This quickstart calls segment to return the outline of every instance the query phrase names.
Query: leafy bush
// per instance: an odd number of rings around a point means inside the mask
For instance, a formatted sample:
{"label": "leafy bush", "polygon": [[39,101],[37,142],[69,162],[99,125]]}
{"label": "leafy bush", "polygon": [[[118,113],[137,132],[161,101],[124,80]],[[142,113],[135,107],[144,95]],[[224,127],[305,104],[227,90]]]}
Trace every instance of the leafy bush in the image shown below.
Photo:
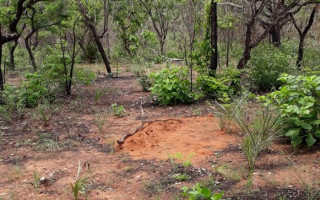
{"label": "leafy bush", "polygon": [[87,85],[87,86],[93,83],[96,79],[96,74],[92,71],[88,69],[76,68],[75,71],[75,78],[74,76],[75,82],[82,84]]}
{"label": "leafy bush", "polygon": [[216,75],[218,79],[222,81],[224,84],[228,86],[228,92],[229,96],[235,96],[240,95],[242,90],[241,83],[241,74],[240,70],[237,69],[232,67],[228,67],[228,68],[223,69],[222,73]]}
{"label": "leafy bush", "polygon": [[39,100],[40,100],[49,96],[49,91],[44,85],[44,81],[42,76],[38,73],[33,73],[35,74],[27,74],[26,79],[26,81],[22,82],[21,86],[17,87],[6,84],[3,93],[4,98],[6,102],[6,103],[10,104],[14,103],[18,105],[16,106],[23,107],[36,107],[38,104]]}
{"label": "leafy bush", "polygon": [[277,80],[282,73],[287,73],[293,70],[290,69],[292,57],[284,53],[279,49],[270,45],[261,45],[253,51],[251,58],[248,64],[249,64],[250,70],[249,74],[251,85],[251,89],[255,91],[262,91],[260,92],[270,91],[275,88],[279,88],[281,85],[281,81]]}
{"label": "leafy bush", "polygon": [[27,81],[23,82],[20,88],[20,100],[22,104],[26,105],[26,107],[36,107],[38,104],[39,100],[40,100],[49,96],[49,92],[48,88],[45,87],[45,80],[44,80],[42,75],[38,73],[34,73],[32,74],[28,74],[26,77]]}
{"label": "leafy bush", "polygon": [[285,84],[279,90],[271,93],[265,96],[261,96],[259,99],[264,102],[268,105],[274,105],[279,111],[284,122],[286,126],[285,130],[284,135],[291,138],[292,146],[297,147],[305,140],[309,148],[313,146],[316,142],[316,138],[320,139],[320,121],[319,117],[320,109],[320,76],[295,76],[284,74],[278,79]]}
{"label": "leafy bush", "polygon": [[190,189],[191,188],[186,187],[186,186],[182,188],[183,193],[181,195],[188,198],[188,200],[222,200],[222,198],[224,194],[224,192],[213,194],[210,190],[209,188],[205,187],[198,183],[197,184]]}
{"label": "leafy bush", "polygon": [[188,78],[188,69],[180,67],[171,67],[163,69],[159,72],[150,73],[149,78],[152,82],[151,91],[152,95],[156,98],[160,105],[166,105],[180,103],[188,103],[192,102],[194,98],[194,94],[190,93],[190,86],[191,84]]}
{"label": "leafy bush", "polygon": [[[267,150],[270,146],[272,141],[278,136],[281,129],[281,121],[280,117],[276,114],[274,114],[274,111],[268,107],[260,106],[254,109],[254,113],[250,112],[250,108],[248,102],[248,97],[249,96],[245,95],[228,105],[222,105],[217,103],[218,110],[214,113],[219,119],[223,123],[219,122],[224,126],[236,125],[236,128],[242,132],[245,136],[243,140],[242,149],[247,159],[251,173],[255,167],[255,163],[259,155],[262,151]],[[221,127],[224,128],[230,128],[228,127]]]}
{"label": "leafy bush", "polygon": [[151,83],[147,75],[142,75],[144,76],[141,76],[138,80],[144,92],[145,91],[149,91],[150,86],[151,88]]}
{"label": "leafy bush", "polygon": [[125,113],[126,112],[124,107],[123,105],[119,105],[116,103],[115,103],[111,105],[111,111],[114,115],[119,117],[123,117]]}
{"label": "leafy bush", "polygon": [[207,97],[221,101],[227,101],[229,100],[228,93],[228,89],[229,89],[224,83],[224,81],[218,80],[218,79],[211,76],[205,75],[201,75],[197,78],[196,82],[197,88],[201,91],[202,95]]}

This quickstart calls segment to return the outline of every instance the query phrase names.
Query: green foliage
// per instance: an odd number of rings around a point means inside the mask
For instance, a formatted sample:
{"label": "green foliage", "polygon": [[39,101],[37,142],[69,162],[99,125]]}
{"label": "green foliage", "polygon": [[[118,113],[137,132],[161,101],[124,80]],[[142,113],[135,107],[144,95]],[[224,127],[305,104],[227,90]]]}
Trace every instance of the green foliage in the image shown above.
{"label": "green foliage", "polygon": [[89,85],[93,83],[96,79],[97,75],[92,71],[88,69],[76,68],[74,71],[75,75],[74,79],[76,83],[78,83],[83,84],[88,86]]}
{"label": "green foliage", "polygon": [[138,80],[144,92],[145,91],[149,91],[151,86],[151,83],[147,75],[142,75],[144,76],[141,76]]}
{"label": "green foliage", "polygon": [[40,177],[38,172],[36,171],[34,171],[33,175],[33,179],[34,179],[32,183],[32,184],[34,187],[35,188],[39,188],[40,184]]}
{"label": "green foliage", "polygon": [[6,84],[2,93],[2,97],[5,103],[5,105],[0,106],[0,112],[4,119],[9,121],[13,118],[15,114],[20,118],[23,116],[24,109],[28,107],[28,108],[32,108],[37,106],[41,100],[48,99],[51,97],[48,88],[45,87],[45,82],[43,76],[38,73],[32,74],[26,74],[26,80],[22,82],[20,86],[13,86]]}
{"label": "green foliage", "polygon": [[93,42],[88,42],[85,46],[83,50],[83,52],[81,56],[82,61],[89,62],[89,63],[93,63],[99,60],[100,59],[100,55],[97,47],[95,43]]}
{"label": "green foliage", "polygon": [[176,171],[178,169],[178,165],[180,164],[184,167],[190,167],[192,163],[191,164],[191,159],[194,155],[194,153],[188,154],[190,155],[185,156],[181,153],[178,152],[172,155],[169,155],[169,159],[171,164],[173,168],[173,171]]}
{"label": "green foliage", "polygon": [[[82,167],[80,161],[78,165],[77,176],[74,183],[72,184],[71,185],[72,192],[74,199],[75,200],[79,200],[80,195],[82,194],[86,196],[87,198],[88,188],[90,178],[90,174],[87,173],[83,174],[82,173]],[[89,164],[87,163],[86,162],[83,166],[87,166],[85,165],[87,164],[89,171]]]}
{"label": "green foliage", "polygon": [[[226,105],[216,104],[220,110],[214,114],[221,120],[226,120],[224,119],[232,120],[234,124],[236,124],[239,130],[245,135],[242,146],[242,150],[246,156],[250,170],[251,171],[255,168],[255,164],[256,160],[261,152],[268,149],[270,146],[272,141],[277,138],[281,129],[281,119],[278,115],[274,114],[273,110],[267,107],[261,106],[255,109],[254,113],[250,112],[247,100],[247,96],[243,96],[227,106]],[[225,123],[225,125],[229,125],[231,123]]]}
{"label": "green foliage", "polygon": [[293,68],[290,68],[291,64],[292,58],[291,56],[284,53],[279,49],[269,44],[260,45],[260,46],[253,50],[251,58],[248,64],[250,68],[249,77],[251,84],[251,89],[255,91],[262,91],[260,92],[270,91],[275,88],[279,88],[281,85],[281,81],[277,80],[282,73],[287,73],[293,70]]}
{"label": "green foliage", "polygon": [[201,75],[197,78],[196,82],[197,88],[202,92],[202,96],[204,96],[224,102],[225,102],[229,101],[228,92],[229,88],[225,85],[223,80],[221,81],[214,77],[206,75]]}
{"label": "green foliage", "polygon": [[194,99],[195,95],[190,92],[190,86],[191,84],[188,77],[188,69],[181,67],[170,67],[157,72],[151,73],[149,76],[150,81],[152,82],[151,91],[152,95],[156,98],[160,105],[165,105],[181,103],[191,103]]}
{"label": "green foliage", "polygon": [[278,79],[284,83],[284,85],[280,89],[265,96],[258,97],[259,99],[269,105],[273,105],[278,109],[285,124],[284,135],[291,138],[292,146],[297,147],[304,141],[307,143],[308,147],[312,147],[320,137],[320,120],[319,116],[320,110],[320,76],[295,76],[284,74]]}
{"label": "green foliage", "polygon": [[190,200],[222,200],[224,193],[225,192],[217,193],[213,194],[211,190],[209,188],[205,187],[198,183],[190,189],[189,187],[183,187],[182,190],[183,191],[182,196],[189,198],[187,199]]}
{"label": "green foliage", "polygon": [[49,96],[49,92],[48,88],[45,87],[45,82],[44,77],[40,74],[36,72],[36,73],[31,74],[27,74],[25,83],[24,81],[20,87],[21,91],[19,101],[27,107],[33,107],[37,106],[40,100],[48,97]]}
{"label": "green foliage", "polygon": [[111,110],[112,114],[119,117],[123,117],[125,113],[126,112],[124,107],[123,105],[119,105],[116,103],[115,103],[111,105]]}

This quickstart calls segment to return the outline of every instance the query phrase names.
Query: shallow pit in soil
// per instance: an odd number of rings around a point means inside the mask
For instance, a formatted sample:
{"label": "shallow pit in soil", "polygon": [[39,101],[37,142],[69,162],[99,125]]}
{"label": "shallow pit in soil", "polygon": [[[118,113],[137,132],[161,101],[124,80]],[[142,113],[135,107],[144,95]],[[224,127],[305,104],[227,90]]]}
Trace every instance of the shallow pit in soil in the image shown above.
{"label": "shallow pit in soil", "polygon": [[141,130],[140,130],[132,136],[126,139],[124,143],[120,147],[120,152],[127,153],[134,159],[154,159],[158,160],[163,159],[167,159],[171,154],[180,153],[186,156],[193,154],[192,160],[193,164],[199,164],[213,156],[215,152],[225,149],[231,144],[235,144],[239,142],[239,138],[235,135],[231,135],[221,131],[218,120],[214,117],[210,115],[209,116],[193,117],[174,119],[165,119],[153,121],[145,124]]}

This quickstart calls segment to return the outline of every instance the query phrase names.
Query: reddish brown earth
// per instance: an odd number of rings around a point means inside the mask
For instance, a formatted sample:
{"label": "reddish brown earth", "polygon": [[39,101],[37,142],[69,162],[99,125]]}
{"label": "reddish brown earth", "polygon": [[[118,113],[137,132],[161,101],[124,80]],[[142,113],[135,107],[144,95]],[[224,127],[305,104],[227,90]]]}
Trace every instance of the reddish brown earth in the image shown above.
{"label": "reddish brown earth", "polygon": [[[137,82],[135,77],[130,74],[122,73],[120,78],[110,79],[102,76],[92,85],[87,87],[79,85],[74,88],[72,96],[63,99],[55,105],[57,110],[52,115],[48,126],[45,126],[40,117],[34,115],[35,110],[28,110],[24,118],[20,120],[16,119],[9,123],[1,120],[0,125],[1,136],[0,141],[0,199],[15,199],[20,200],[40,199],[73,199],[71,187],[75,180],[79,162],[89,164],[89,171],[85,166],[80,176],[89,175],[87,186],[89,199],[130,200],[136,199],[142,200],[157,199],[170,200],[179,199],[180,188],[185,185],[192,185],[198,182],[209,183],[211,189],[215,191],[221,190],[225,191],[225,196],[234,199],[277,199],[286,195],[286,199],[307,199],[302,187],[301,180],[314,188],[320,177],[320,151],[317,146],[310,150],[304,149],[294,152],[290,145],[279,142],[273,144],[270,151],[262,153],[257,162],[257,166],[253,176],[251,191],[246,191],[247,175],[247,163],[245,157],[240,148],[241,138],[238,134],[226,134],[220,130],[217,120],[210,114],[208,106],[204,103],[163,107],[157,106],[151,103],[147,92],[143,92]],[[104,127],[101,132],[96,124],[97,117],[108,111],[112,103],[124,105],[126,112],[125,117],[103,116]],[[177,171],[173,171],[172,164],[168,158],[178,152],[185,157],[194,154],[191,159],[192,167],[185,168],[179,167]],[[36,188],[32,184],[35,172],[50,180]],[[59,148],[38,149],[44,138],[49,139],[59,145]],[[127,134],[133,133],[145,121],[143,128],[130,137],[120,146],[115,144],[118,139]],[[191,179],[183,182],[172,179],[172,175],[178,173],[187,173]],[[95,91],[106,88],[107,92],[96,103],[94,99]],[[141,103],[145,116],[141,115]],[[79,199],[86,199],[83,194]]]}
{"label": "reddish brown earth", "polygon": [[120,146],[120,153],[123,152],[128,153],[133,159],[149,159],[164,160],[168,158],[168,155],[172,155],[178,152],[184,155],[188,155],[193,154],[192,160],[195,165],[199,165],[201,162],[206,161],[214,156],[214,152],[227,148],[231,144],[235,144],[240,141],[233,135],[229,135],[221,131],[217,119],[212,116],[204,116],[202,117],[195,117],[171,119],[166,119],[158,120],[145,124],[144,127],[133,136],[127,139],[124,144]]}

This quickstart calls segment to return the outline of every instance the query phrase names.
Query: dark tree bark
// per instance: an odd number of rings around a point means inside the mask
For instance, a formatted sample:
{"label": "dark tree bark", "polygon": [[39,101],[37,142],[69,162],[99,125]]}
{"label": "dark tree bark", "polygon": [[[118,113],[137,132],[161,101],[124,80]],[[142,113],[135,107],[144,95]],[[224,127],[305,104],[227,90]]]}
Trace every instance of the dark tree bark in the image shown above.
{"label": "dark tree bark", "polygon": [[277,24],[271,27],[269,32],[270,36],[270,42],[276,47],[280,47],[281,45],[281,28],[279,24]]}
{"label": "dark tree bark", "polygon": [[291,18],[293,22],[294,26],[297,30],[299,34],[299,42],[298,55],[296,65],[299,71],[302,67],[302,63],[304,55],[304,43],[306,36],[311,28],[314,22],[315,18],[315,17],[317,10],[318,5],[316,5],[313,9],[308,21],[308,23],[302,31],[297,24],[295,19],[294,18],[292,14],[291,17]]}
{"label": "dark tree bark", "polygon": [[90,19],[90,18],[86,9],[82,3],[81,0],[77,0],[77,2],[79,9],[81,13],[84,18],[85,23],[88,28],[89,28],[93,35],[96,45],[107,70],[108,74],[110,74],[112,73],[109,61],[102,44],[100,40],[100,37],[97,32],[96,27]]}
{"label": "dark tree bark", "polygon": [[15,69],[15,59],[14,54],[15,50],[18,45],[18,40],[15,40],[14,43],[15,44],[11,46],[10,50],[9,54],[10,52],[10,70],[14,71]]}
{"label": "dark tree bark", "polygon": [[211,0],[210,14],[210,18],[211,36],[211,56],[210,66],[209,68],[210,72],[209,74],[214,77],[218,66],[218,28],[217,9],[217,2],[216,2],[213,0]]}
{"label": "dark tree bark", "polygon": [[32,31],[26,36],[25,41],[25,45],[29,56],[30,62],[33,68],[34,73],[35,72],[37,71],[37,67],[34,55],[33,54],[30,44],[32,42],[30,41],[33,34],[37,32],[37,30],[34,30]]}
{"label": "dark tree bark", "polygon": [[[4,89],[4,77],[2,72],[2,68],[0,67],[0,90],[3,91]],[[0,42],[0,66],[2,65],[2,56],[3,46],[2,42]],[[2,98],[1,101],[2,103]]]}

